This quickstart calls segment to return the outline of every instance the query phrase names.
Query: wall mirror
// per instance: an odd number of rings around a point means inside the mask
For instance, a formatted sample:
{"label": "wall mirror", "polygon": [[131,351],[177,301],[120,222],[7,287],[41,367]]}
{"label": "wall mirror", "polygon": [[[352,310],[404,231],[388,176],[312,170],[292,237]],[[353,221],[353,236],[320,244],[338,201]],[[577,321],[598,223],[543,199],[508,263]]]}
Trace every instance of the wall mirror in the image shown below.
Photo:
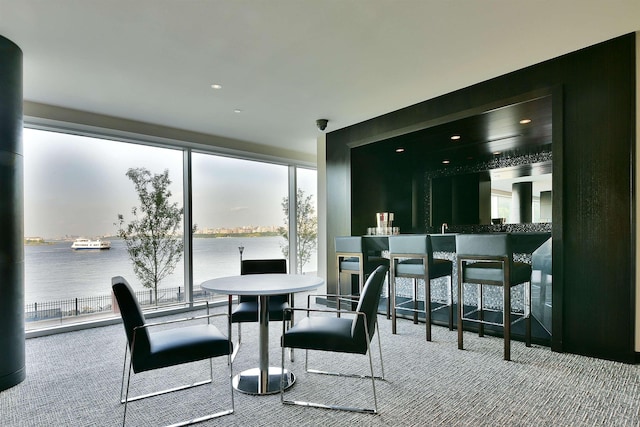
{"label": "wall mirror", "polygon": [[491,218],[504,218],[506,223],[524,222],[510,215],[514,199],[513,188],[520,183],[531,183],[531,223],[552,223],[552,217],[552,161],[547,162],[529,165],[521,170],[513,170],[513,168],[502,168],[490,170],[491,186]]}
{"label": "wall mirror", "polygon": [[438,232],[444,222],[451,226],[490,225],[494,217],[505,217],[504,223],[513,223],[510,213],[501,214],[491,211],[492,203],[496,204],[501,195],[503,204],[511,195],[513,184],[531,180],[536,213],[529,222],[551,222],[550,210],[540,214],[538,206],[540,198],[549,197],[552,184],[552,95],[547,92],[536,96],[522,97],[496,104],[495,108],[480,108],[461,117],[448,120],[444,119],[438,124],[425,123],[423,128],[353,148],[351,153],[352,167],[368,173],[352,173],[352,186],[360,190],[353,197],[354,220],[352,228],[365,230],[371,226],[374,211],[396,212],[396,225],[400,226],[402,232]]}

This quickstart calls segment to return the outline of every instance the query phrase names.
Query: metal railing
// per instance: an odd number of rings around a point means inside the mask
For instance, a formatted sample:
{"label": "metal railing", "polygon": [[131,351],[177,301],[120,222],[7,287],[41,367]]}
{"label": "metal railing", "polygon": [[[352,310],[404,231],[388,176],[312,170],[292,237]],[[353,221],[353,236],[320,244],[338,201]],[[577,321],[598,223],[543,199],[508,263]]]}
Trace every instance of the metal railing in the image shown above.
{"label": "metal railing", "polygon": [[[103,295],[54,301],[38,302],[25,305],[25,322],[32,322],[70,318],[97,314],[118,313],[114,294]],[[169,305],[173,303],[185,302],[185,291],[183,287],[175,287],[171,288],[158,288],[158,302],[155,301],[155,294],[153,289],[134,292],[142,308]],[[194,286],[193,297],[194,301],[211,298],[212,294],[202,289],[198,286]]]}

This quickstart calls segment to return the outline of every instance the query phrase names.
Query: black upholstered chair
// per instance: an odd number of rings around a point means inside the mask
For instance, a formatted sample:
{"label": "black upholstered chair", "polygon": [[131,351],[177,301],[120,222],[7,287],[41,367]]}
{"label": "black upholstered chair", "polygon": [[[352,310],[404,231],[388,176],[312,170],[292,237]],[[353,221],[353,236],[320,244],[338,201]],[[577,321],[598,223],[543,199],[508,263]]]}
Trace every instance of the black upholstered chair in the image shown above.
{"label": "black upholstered chair", "polygon": [[[417,325],[419,309],[418,304],[418,279],[423,279],[425,287],[425,298],[423,311],[425,315],[426,331],[426,340],[431,342],[431,312],[448,307],[448,329],[453,330],[453,308],[452,261],[440,259],[434,259],[430,235],[397,235],[389,237],[389,247],[391,271],[391,290],[390,294],[391,304],[392,334],[396,334],[396,321],[398,308],[413,312],[413,320]],[[447,303],[433,309],[431,301],[431,280],[449,276],[447,291]],[[395,280],[400,277],[413,278],[413,299],[400,303],[397,302]]]}
{"label": "black upholstered chair", "polygon": [[[511,241],[511,235],[504,233],[482,234],[456,235],[456,242],[458,273],[458,348],[463,350],[463,321],[469,321],[477,323],[480,337],[484,335],[484,324],[502,327],[504,338],[504,360],[510,360],[510,346],[511,324],[525,320],[525,342],[527,347],[531,347],[531,265],[523,262],[514,262]],[[485,318],[485,312],[494,310],[489,310],[484,307],[483,298],[483,286],[497,286],[503,288],[502,316],[502,323]],[[478,302],[476,309],[466,312],[464,306],[464,283],[477,284]],[[525,284],[523,313],[513,313],[511,305],[511,288],[520,284]],[[514,315],[515,321],[511,320]]]}
{"label": "black upholstered chair", "polygon": [[[309,303],[307,309],[286,309],[286,311],[300,310],[306,312],[308,316],[286,331],[283,321],[282,352],[282,372],[285,373],[284,358],[285,348],[296,348],[305,349],[305,372],[372,379],[374,409],[366,409],[284,399],[284,376],[281,385],[281,401],[285,404],[289,404],[368,413],[378,413],[375,379],[384,379],[384,371],[379,333],[378,343],[381,371],[381,376],[375,377],[371,351],[371,340],[376,331],[377,325],[377,313],[380,296],[387,270],[387,266],[379,266],[368,278],[359,298],[355,311],[342,310],[343,317],[336,317],[324,315],[309,315],[316,312],[327,313],[336,313],[336,310],[326,309],[309,309]],[[369,359],[370,375],[355,375],[320,371],[308,369],[308,350],[316,350],[332,352],[368,355]],[[353,316],[346,316],[349,312]]]}
{"label": "black upholstered chair", "polygon": [[[127,281],[122,277],[112,277],[112,287],[121,315],[127,339],[125,351],[121,389],[121,403],[124,403],[123,427],[126,421],[127,407],[128,402],[210,383],[213,381],[213,368],[211,358],[226,356],[229,369],[229,386],[231,402],[231,409],[206,415],[177,425],[186,425],[234,413],[234,403],[231,379],[232,375],[232,363],[231,359],[232,347],[231,341],[213,325],[208,321],[215,316],[226,316],[226,314],[209,315],[207,306],[207,315],[154,323],[147,323],[136,297]],[[210,378],[193,384],[184,385],[165,390],[129,398],[129,389],[131,381],[131,372],[138,374],[143,372],[176,365],[203,360],[210,359]],[[160,325],[175,324],[200,319],[205,323],[191,322],[188,326],[167,328]],[[128,358],[129,367],[125,385],[125,375]],[[226,324],[229,330],[228,316]]]}
{"label": "black upholstered chair", "polygon": [[[238,340],[234,354],[238,351],[241,344],[241,323],[250,322],[258,322],[258,296],[239,295],[238,299],[238,303],[236,307],[232,309],[232,299],[229,295],[229,306],[231,323],[238,323]],[[241,274],[244,275],[250,274],[287,273],[287,265],[285,259],[256,259],[254,260],[243,260],[241,264]],[[285,315],[283,310],[289,307],[293,302],[293,295],[284,294],[282,295],[274,295],[269,297],[269,321],[282,321]],[[286,321],[292,321],[292,313],[286,313]]]}
{"label": "black upholstered chair", "polygon": [[335,238],[335,247],[337,271],[337,283],[338,307],[340,303],[340,296],[345,296],[349,297],[356,295],[351,290],[351,284],[349,284],[349,292],[345,294],[341,289],[340,277],[342,273],[349,273],[350,277],[354,275],[358,275],[358,281],[359,293],[364,285],[366,279],[379,265],[389,266],[389,260],[380,256],[370,254],[368,249],[365,244],[365,239],[360,236],[339,236]]}

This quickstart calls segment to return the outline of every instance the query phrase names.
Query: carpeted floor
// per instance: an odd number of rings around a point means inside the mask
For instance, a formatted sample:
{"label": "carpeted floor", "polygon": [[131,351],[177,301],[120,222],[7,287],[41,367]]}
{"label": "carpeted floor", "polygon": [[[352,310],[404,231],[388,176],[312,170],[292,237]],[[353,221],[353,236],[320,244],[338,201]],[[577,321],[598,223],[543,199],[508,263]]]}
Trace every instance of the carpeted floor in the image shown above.
{"label": "carpeted floor", "polygon": [[[546,347],[527,348],[520,342],[512,343],[512,362],[502,361],[502,339],[465,333],[465,351],[457,350],[456,332],[437,326],[433,328],[433,342],[424,342],[424,325],[415,325],[405,319],[398,322],[398,335],[391,335],[389,321],[379,316],[386,380],[377,382],[380,415],[369,415],[281,405],[279,395],[253,396],[235,392],[235,413],[200,425],[274,426],[278,425],[317,426],[626,426],[640,426],[640,367],[574,355],[553,353]],[[121,423],[122,411],[119,396],[125,338],[122,325],[116,325],[26,340],[27,379],[22,383],[0,393],[0,426],[116,426]],[[215,384],[129,404],[128,426],[163,425],[228,407],[230,401],[226,359],[214,360]],[[287,393],[289,399],[329,400],[339,404],[371,406],[371,381],[304,374],[303,352],[298,352],[295,362],[286,364],[297,376],[297,382]],[[179,384],[184,379],[195,381],[208,376],[208,363],[200,362],[134,376],[133,390],[141,391]],[[310,359],[312,367],[364,373],[368,367],[367,357],[314,352]],[[243,328],[243,345],[234,364],[234,372],[257,366],[257,324],[245,324]],[[273,323],[270,331],[271,365],[279,366],[281,353],[278,344],[282,325]]]}

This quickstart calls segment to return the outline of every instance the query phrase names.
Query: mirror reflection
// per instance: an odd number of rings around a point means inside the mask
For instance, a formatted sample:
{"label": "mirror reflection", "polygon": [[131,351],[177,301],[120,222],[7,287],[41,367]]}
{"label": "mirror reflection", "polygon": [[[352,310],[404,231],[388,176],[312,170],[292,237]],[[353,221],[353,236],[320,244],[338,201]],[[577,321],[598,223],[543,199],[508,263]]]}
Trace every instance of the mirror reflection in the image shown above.
{"label": "mirror reflection", "polygon": [[[504,223],[521,223],[525,222],[544,223],[552,223],[551,210],[552,180],[552,174],[546,174],[541,176],[531,177],[523,177],[515,179],[491,180],[491,219],[502,219]],[[525,221],[520,218],[512,214],[512,206],[515,202],[513,189],[515,183],[531,183],[532,187],[530,203],[531,203],[531,221]]]}

